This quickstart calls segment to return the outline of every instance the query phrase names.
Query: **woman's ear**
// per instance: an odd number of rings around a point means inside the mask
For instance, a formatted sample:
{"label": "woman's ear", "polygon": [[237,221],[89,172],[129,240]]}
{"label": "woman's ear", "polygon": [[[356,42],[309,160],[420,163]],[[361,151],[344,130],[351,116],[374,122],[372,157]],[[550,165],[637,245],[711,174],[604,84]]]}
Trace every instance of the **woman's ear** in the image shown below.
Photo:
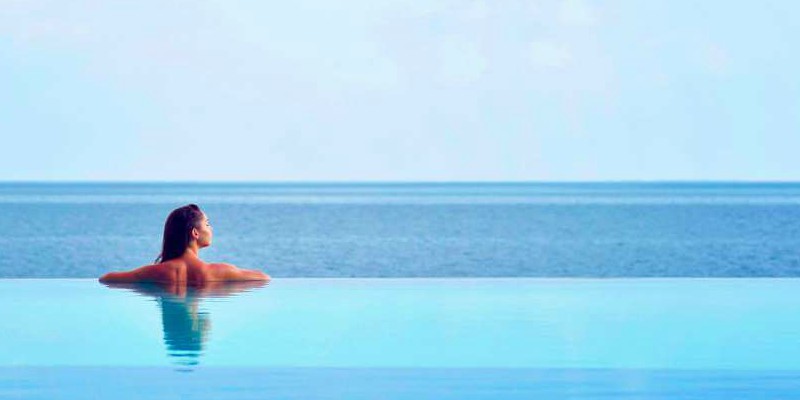
{"label": "woman's ear", "polygon": [[199,238],[199,230],[198,232],[197,228],[192,228],[191,234],[192,236],[195,240]]}

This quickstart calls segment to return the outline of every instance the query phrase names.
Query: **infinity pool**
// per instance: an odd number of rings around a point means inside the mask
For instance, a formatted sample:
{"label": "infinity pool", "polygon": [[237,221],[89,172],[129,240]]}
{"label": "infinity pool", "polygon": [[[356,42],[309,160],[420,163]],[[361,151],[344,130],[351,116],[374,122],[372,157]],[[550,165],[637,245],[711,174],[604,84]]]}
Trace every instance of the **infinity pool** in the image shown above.
{"label": "infinity pool", "polygon": [[93,280],[0,280],[0,399],[145,398],[149,399],[206,398],[488,399],[569,397],[576,398],[800,398],[800,279],[509,279],[277,279],[266,286],[238,285],[191,290],[150,286],[108,287]]}

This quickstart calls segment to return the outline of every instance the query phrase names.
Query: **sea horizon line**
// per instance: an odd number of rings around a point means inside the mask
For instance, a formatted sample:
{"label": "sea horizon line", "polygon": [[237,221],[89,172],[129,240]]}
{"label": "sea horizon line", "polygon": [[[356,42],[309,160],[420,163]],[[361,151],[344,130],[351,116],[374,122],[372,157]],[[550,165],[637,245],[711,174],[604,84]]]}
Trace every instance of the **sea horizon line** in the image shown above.
{"label": "sea horizon line", "polygon": [[399,186],[408,185],[542,185],[604,184],[639,184],[643,185],[678,184],[694,185],[703,184],[800,184],[800,180],[755,180],[737,179],[721,180],[659,179],[647,180],[621,179],[619,180],[0,180],[0,185],[68,185],[72,184],[81,185],[111,184],[128,185],[146,184],[151,185],[227,185],[328,185],[395,185]]}

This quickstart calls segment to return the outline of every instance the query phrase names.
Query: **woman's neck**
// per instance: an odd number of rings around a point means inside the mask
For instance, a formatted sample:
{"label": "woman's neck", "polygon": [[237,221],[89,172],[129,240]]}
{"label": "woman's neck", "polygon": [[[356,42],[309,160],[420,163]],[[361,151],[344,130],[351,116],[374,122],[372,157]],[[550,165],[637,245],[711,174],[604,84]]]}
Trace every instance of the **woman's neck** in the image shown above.
{"label": "woman's neck", "polygon": [[199,258],[199,247],[196,242],[191,242],[184,253],[184,256],[188,256],[194,258]]}

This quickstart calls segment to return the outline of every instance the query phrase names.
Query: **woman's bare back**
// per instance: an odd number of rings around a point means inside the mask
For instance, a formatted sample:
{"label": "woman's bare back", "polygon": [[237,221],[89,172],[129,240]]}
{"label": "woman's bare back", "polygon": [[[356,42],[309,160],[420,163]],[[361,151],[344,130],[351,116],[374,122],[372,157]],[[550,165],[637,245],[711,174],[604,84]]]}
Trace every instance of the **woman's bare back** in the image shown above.
{"label": "woman's bare back", "polygon": [[241,269],[230,264],[220,263],[206,263],[196,257],[186,255],[179,258],[156,264],[144,266],[127,272],[112,272],[100,277],[100,282],[154,282],[169,283],[184,282],[189,285],[202,285],[207,282],[222,281],[270,280],[270,276],[260,271]]}

